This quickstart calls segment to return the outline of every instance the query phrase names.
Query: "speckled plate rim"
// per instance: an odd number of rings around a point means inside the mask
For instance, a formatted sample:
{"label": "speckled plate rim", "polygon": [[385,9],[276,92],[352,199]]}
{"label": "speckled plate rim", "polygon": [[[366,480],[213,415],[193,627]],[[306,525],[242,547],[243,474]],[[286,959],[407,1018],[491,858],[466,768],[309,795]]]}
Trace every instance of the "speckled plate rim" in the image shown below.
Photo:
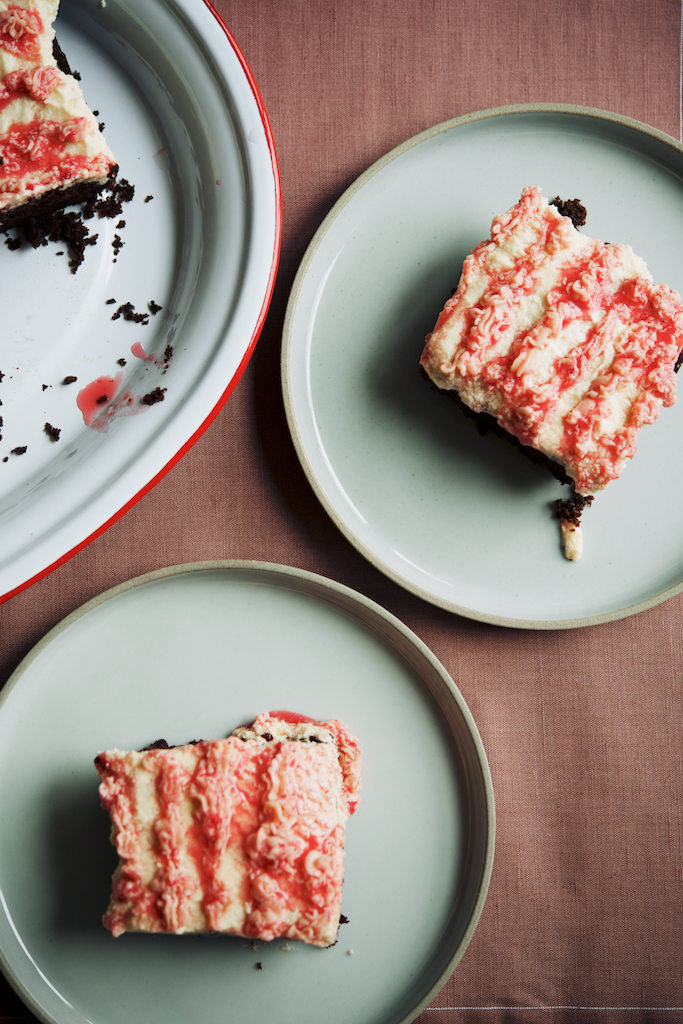
{"label": "speckled plate rim", "polygon": [[281,372],[283,396],[288,425],[298,457],[310,484],[322,506],[338,528],[358,551],[373,565],[400,586],[431,604],[469,619],[511,628],[545,630],[570,629],[595,625],[629,617],[661,604],[683,591],[683,581],[649,598],[626,607],[590,616],[555,620],[521,619],[483,612],[441,598],[412,581],[388,564],[363,542],[336,508],[315,472],[307,452],[297,420],[297,410],[293,400],[290,374],[293,344],[293,323],[297,306],[308,271],[323,240],[346,206],[370,179],[407,151],[440,134],[477,121],[509,115],[529,113],[554,113],[580,115],[622,125],[663,143],[683,156],[683,144],[671,136],[640,121],[602,109],[570,104],[531,103],[498,106],[473,112],[437,124],[412,137],[391,150],[374,163],[353,182],[331,209],[316,232],[305,253],[292,286],[286,312],[282,337]]}
{"label": "speckled plate rim", "polygon": [[[361,593],[331,579],[296,567],[254,560],[209,560],[178,564],[149,572],[121,583],[91,599],[58,622],[25,656],[0,691],[0,713],[11,692],[19,685],[28,668],[62,632],[99,606],[132,589],[172,577],[218,570],[230,573],[253,573],[255,579],[279,578],[282,585],[297,589],[354,615],[357,621],[373,632],[381,644],[390,645],[391,634],[411,647],[428,667],[439,688],[431,693],[444,719],[448,718],[446,705],[450,703],[454,714],[460,719],[471,745],[480,778],[485,808],[485,819],[479,823],[485,834],[485,853],[479,865],[480,877],[478,892],[467,923],[456,949],[442,973],[411,1010],[396,1024],[410,1024],[433,1000],[451,976],[462,958],[476,930],[487,896],[494,863],[496,822],[493,782],[484,745],[473,717],[463,696],[450,675],[426,644],[397,617]],[[31,993],[16,975],[0,947],[0,969],[14,989],[35,1015],[46,1024],[62,1024],[58,1019],[45,1013]],[[449,729],[454,730],[452,723],[448,722]]]}

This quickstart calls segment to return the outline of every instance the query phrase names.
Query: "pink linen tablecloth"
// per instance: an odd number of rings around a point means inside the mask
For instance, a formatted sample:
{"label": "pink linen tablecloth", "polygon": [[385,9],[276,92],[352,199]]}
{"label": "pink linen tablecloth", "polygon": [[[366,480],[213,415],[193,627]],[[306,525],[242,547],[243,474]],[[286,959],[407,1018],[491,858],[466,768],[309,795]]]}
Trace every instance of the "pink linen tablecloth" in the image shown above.
{"label": "pink linen tablecloth", "polygon": [[[232,558],[284,563],[319,573],[361,591],[399,617],[424,640],[449,670],[475,717],[490,761],[497,806],[497,848],[492,883],[477,932],[454,974],[418,1024],[503,1024],[683,1021],[682,899],[683,749],[683,674],[681,668],[682,596],[632,618],[575,631],[517,631],[461,619],[406,593],[369,565],[341,535],[318,504],[297,460],[287,429],[280,390],[279,353],[285,306],[298,264],[324,215],[355,178],[384,153],[425,128],[471,111],[498,105],[539,101],[588,105],[628,115],[681,139],[681,0],[541,0],[288,0],[217,0],[216,5],[253,70],[272,124],[282,175],[283,241],[279,275],[268,318],[250,365],[225,408],[196,445],[149,494],[110,529],[59,569],[0,607],[0,684],[51,626],[85,601],[129,577],[179,562]],[[4,981],[0,979],[0,1022],[34,1019]]]}

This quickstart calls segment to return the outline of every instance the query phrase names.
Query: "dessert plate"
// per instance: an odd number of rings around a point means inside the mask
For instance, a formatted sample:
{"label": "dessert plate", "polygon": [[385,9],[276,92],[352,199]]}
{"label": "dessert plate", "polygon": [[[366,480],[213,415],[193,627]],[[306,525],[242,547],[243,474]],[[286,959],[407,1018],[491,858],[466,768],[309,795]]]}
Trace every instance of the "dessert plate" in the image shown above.
{"label": "dessert plate", "polygon": [[[494,809],[491,779],[482,742],[464,700],[443,667],[419,639],[387,611],[349,589],[303,571],[261,563],[222,563],[173,567],[131,581],[86,604],[53,629],[16,670],[0,696],[0,965],[33,1012],[49,1024],[123,1024],[144,1020],[152,1024],[262,1023],[268,1020],[304,1024],[382,1024],[411,1021],[434,996],[459,961],[476,927],[490,879],[494,844]],[[100,923],[117,857],[109,842],[109,816],[100,808],[93,757],[105,747],[140,748],[162,736],[170,743],[224,736],[262,711],[277,709],[340,719],[359,740],[363,750],[363,792],[360,807],[348,824],[342,926],[338,943],[327,951],[277,940],[254,949],[249,941],[233,937],[125,935],[115,940]]]}
{"label": "dessert plate", "polygon": [[402,586],[438,606],[481,621],[528,628],[555,628],[585,625],[630,615],[678,593],[683,586],[683,536],[678,519],[683,492],[683,466],[671,456],[683,435],[683,404],[663,412],[658,422],[641,431],[637,456],[583,516],[584,554],[575,564],[563,558],[552,502],[568,491],[504,442],[490,435],[480,436],[474,424],[418,376],[418,364],[426,336],[459,279],[464,258],[489,232],[492,218],[516,203],[524,186],[538,184],[547,197],[579,198],[588,209],[587,234],[610,241],[628,243],[648,264],[655,279],[683,292],[683,260],[678,240],[683,230],[683,147],[673,139],[642,124],[606,112],[567,106],[534,105],[487,110],[441,124],[407,141],[367,170],[336,204],[313,239],[294,282],[284,329],[282,365],[284,399],[293,440],[310,482],[329,515],[366,558]]}
{"label": "dessert plate", "polygon": [[[281,209],[276,157],[267,117],[254,80],[233,38],[212,7],[201,0],[63,0],[54,29],[71,66],[80,73],[86,99],[104,123],[106,137],[120,164],[120,175],[135,185],[135,196],[118,218],[85,222],[99,237],[75,275],[55,242],[35,251],[25,245],[15,252],[0,244],[0,271],[3,293],[0,391],[2,422],[0,445],[0,599],[8,597],[66,559],[132,505],[188,449],[228,399],[251,355],[270,301],[279,253]],[[127,302],[149,318],[146,324],[111,315]],[[156,388],[164,389],[162,403],[140,404]],[[46,422],[62,432],[55,444],[44,431]],[[119,402],[126,392],[135,397],[132,407]]]}

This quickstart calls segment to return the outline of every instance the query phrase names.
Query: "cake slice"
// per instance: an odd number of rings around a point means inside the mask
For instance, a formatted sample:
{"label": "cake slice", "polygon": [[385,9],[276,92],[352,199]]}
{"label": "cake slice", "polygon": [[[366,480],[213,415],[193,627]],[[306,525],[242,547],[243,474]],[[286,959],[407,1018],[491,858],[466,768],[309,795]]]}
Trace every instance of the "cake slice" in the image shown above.
{"label": "cake slice", "polygon": [[55,42],[53,24],[58,8],[58,0],[0,0],[0,232],[22,225],[31,244],[39,245],[45,236],[45,229],[31,227],[47,217],[71,205],[95,199],[117,177],[116,161],[99,128],[97,120],[86,104],[79,85]]}
{"label": "cake slice", "polygon": [[683,304],[679,294],[661,283],[656,286],[645,264],[628,245],[604,243],[579,232],[571,219],[543,197],[539,188],[530,185],[513,208],[493,220],[490,238],[479,244],[465,260],[458,288],[442,311],[424,347],[420,365],[437,388],[454,393],[467,410],[494,423],[498,429],[538,460],[544,461],[562,481],[573,483],[572,514],[562,521],[566,555],[574,559],[580,554],[579,507],[618,476],[635,453],[639,428],[656,420],[661,407],[675,404],[677,358],[683,346]]}
{"label": "cake slice", "polygon": [[320,723],[297,716],[276,713],[259,715],[251,727],[237,728],[229,738],[169,747],[162,740],[145,750],[130,752],[110,750],[96,756],[101,800],[112,821],[111,839],[121,859],[113,877],[111,902],[103,920],[115,937],[126,931],[174,933],[203,932],[225,933],[268,941],[282,936],[325,948],[335,943],[339,926],[344,865],[345,821],[353,814],[360,799],[360,748],[336,719]]}

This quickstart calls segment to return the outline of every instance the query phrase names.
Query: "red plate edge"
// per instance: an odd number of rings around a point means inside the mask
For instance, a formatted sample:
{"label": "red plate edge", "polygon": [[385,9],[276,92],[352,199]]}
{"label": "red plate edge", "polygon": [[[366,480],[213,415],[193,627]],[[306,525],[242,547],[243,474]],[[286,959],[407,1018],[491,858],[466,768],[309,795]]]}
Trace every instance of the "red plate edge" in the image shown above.
{"label": "red plate edge", "polygon": [[282,205],[280,175],[273,135],[261,95],[250,68],[229,28],[210,0],[202,0],[213,15],[225,34],[244,72],[257,104],[267,140],[274,176],[276,206],[275,241],[267,289],[252,337],[238,368],[223,394],[201,425],[165,466],[118,511],[82,541],[37,574],[0,597],[0,605],[57,569],[108,529],[143,497],[172,469],[197,441],[217,416],[236,387],[252,355],[263,326],[272,298],[279,263],[282,229]]}

